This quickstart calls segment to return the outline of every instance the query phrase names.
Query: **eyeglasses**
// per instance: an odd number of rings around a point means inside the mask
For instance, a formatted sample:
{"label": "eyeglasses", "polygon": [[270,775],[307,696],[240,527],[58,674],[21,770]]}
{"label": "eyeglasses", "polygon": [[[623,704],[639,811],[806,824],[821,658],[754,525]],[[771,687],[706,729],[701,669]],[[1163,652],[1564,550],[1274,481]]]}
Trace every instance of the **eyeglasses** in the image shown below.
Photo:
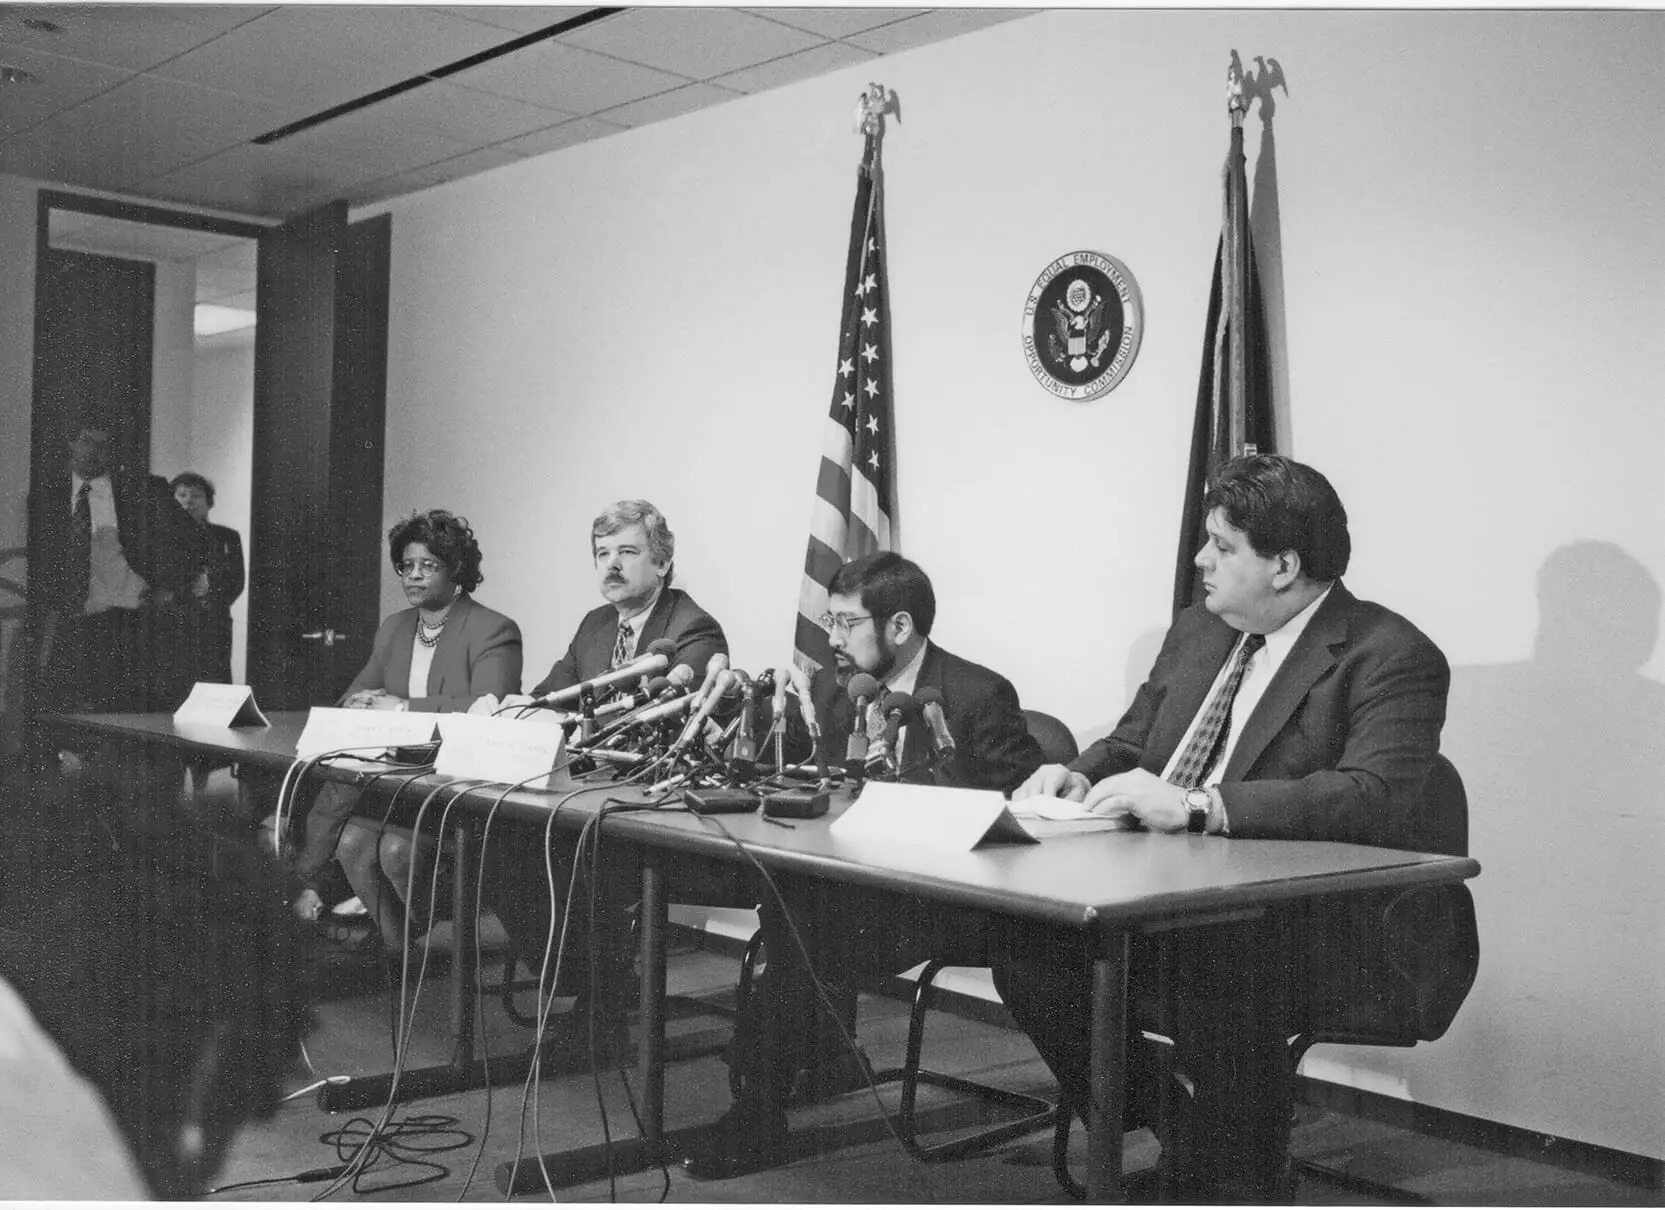
{"label": "eyeglasses", "polygon": [[829,613],[823,615],[819,620],[820,627],[830,635],[841,635],[848,636],[855,625],[860,622],[873,619],[874,615],[836,615]]}
{"label": "eyeglasses", "polygon": [[419,569],[424,577],[431,576],[447,566],[442,563],[426,557],[421,559],[407,559],[395,564],[395,570],[402,577],[407,577]]}

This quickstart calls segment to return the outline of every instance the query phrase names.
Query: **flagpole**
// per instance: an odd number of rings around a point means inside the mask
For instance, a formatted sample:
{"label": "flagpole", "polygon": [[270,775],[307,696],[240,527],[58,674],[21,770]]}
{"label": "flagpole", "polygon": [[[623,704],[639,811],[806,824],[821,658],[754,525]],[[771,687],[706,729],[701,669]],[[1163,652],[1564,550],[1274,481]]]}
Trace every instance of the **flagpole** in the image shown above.
{"label": "flagpole", "polygon": [[1249,279],[1249,245],[1245,233],[1247,217],[1245,162],[1242,128],[1247,109],[1241,61],[1234,50],[1228,69],[1227,99],[1231,130],[1227,166],[1227,247],[1225,251],[1225,293],[1228,307],[1229,343],[1227,374],[1228,450],[1233,457],[1243,453],[1246,440],[1246,407],[1248,380],[1244,335],[1247,331],[1247,287]]}

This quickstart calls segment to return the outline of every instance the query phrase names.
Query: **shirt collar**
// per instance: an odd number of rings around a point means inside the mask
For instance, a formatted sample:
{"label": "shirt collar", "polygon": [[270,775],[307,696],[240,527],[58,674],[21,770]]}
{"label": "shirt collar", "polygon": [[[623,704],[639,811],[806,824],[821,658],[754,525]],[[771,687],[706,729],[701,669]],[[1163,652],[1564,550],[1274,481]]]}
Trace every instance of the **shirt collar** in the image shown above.
{"label": "shirt collar", "polygon": [[630,623],[639,635],[640,623],[650,616],[663,593],[662,585],[639,611],[627,615],[623,614],[619,615],[618,620],[620,625]]}

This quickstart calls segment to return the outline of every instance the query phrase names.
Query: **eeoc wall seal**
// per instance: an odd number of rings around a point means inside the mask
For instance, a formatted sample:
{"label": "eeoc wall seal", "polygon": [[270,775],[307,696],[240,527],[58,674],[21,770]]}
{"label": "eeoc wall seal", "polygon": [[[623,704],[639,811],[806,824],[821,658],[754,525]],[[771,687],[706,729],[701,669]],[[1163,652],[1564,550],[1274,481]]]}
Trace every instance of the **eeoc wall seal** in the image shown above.
{"label": "eeoc wall seal", "polygon": [[1023,314],[1022,339],[1025,360],[1038,382],[1057,397],[1078,400],[1092,400],[1116,387],[1133,365],[1143,333],[1142,303],[1138,285],[1126,265],[1114,257],[1091,251],[1074,251],[1048,264],[1029,293]]}

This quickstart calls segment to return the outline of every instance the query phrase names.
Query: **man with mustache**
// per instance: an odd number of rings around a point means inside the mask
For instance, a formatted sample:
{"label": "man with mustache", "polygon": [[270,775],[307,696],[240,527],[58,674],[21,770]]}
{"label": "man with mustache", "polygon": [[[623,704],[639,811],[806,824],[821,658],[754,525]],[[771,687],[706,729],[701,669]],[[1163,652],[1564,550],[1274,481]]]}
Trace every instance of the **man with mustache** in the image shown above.
{"label": "man with mustache", "polygon": [[[738,1025],[729,1060],[742,1085],[734,1106],[699,1138],[683,1163],[695,1179],[722,1179],[773,1166],[782,1160],[786,1130],[784,1106],[798,1072],[813,1061],[822,1069],[849,1054],[842,1032],[853,1032],[857,976],[866,973],[896,973],[934,956],[983,965],[984,939],[918,898],[837,886],[818,887],[813,894],[786,882],[782,887],[786,915],[803,929],[811,966],[837,1008],[844,1030],[825,1018],[813,1029],[819,1001],[779,902],[766,898],[761,913],[769,966],[749,1013]],[[904,780],[1001,791],[1014,789],[1040,767],[1043,758],[1010,680],[930,642],[937,606],[930,580],[918,565],[890,551],[846,563],[828,582],[828,614],[821,620],[834,656],[834,668],[817,671],[811,689],[825,743],[840,749],[856,726],[873,735],[883,726],[878,703],[889,693],[940,692],[955,757],[933,773],[925,726],[907,726],[897,742],[896,763]],[[873,676],[881,688],[861,720],[845,689],[858,672]],[[773,1014],[783,1053],[767,1053],[763,1013]]]}
{"label": "man with mustache", "polygon": [[[663,514],[649,501],[637,499],[610,504],[592,523],[591,540],[597,584],[605,602],[583,617],[566,651],[531,692],[535,697],[576,685],[629,663],[661,638],[676,645],[671,667],[682,663],[701,676],[714,654],[728,654],[727,640],[720,624],[685,591],[671,586],[676,542]],[[568,937],[556,990],[580,997],[575,1011],[554,1019],[547,1048],[588,1051],[587,1013],[597,1014],[603,1048],[622,1043],[624,1010],[632,990],[630,909],[640,882],[633,870],[607,863],[603,845],[604,870],[598,872],[594,928],[597,959],[593,980],[588,967],[589,946],[581,932]],[[485,853],[487,885],[494,887],[493,908],[521,959],[533,970],[539,969],[551,933],[549,870],[541,837],[531,844],[525,831],[500,820],[493,828]],[[573,873],[572,855],[562,842],[552,859],[558,900],[564,901]],[[588,902],[587,888],[580,888],[578,902]]]}

